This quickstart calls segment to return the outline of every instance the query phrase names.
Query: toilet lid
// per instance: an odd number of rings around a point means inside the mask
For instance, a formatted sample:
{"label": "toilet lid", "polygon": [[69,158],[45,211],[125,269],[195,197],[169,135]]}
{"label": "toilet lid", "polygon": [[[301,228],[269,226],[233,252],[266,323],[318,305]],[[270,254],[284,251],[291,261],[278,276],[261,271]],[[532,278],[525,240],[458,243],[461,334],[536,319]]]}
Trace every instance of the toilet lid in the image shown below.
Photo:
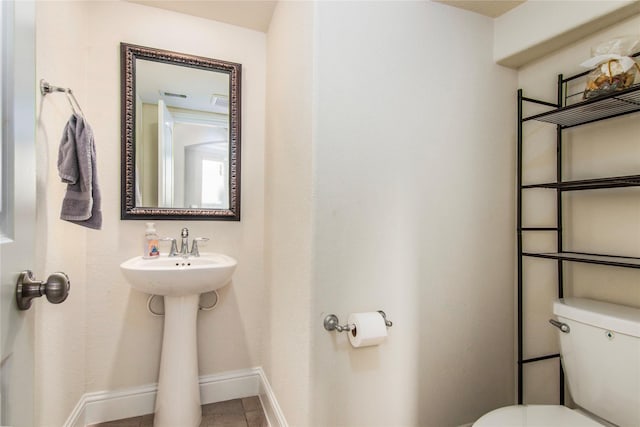
{"label": "toilet lid", "polygon": [[500,408],[486,414],[473,424],[473,427],[513,427],[517,426],[536,427],[603,427],[601,424],[583,414],[560,405],[519,405]]}

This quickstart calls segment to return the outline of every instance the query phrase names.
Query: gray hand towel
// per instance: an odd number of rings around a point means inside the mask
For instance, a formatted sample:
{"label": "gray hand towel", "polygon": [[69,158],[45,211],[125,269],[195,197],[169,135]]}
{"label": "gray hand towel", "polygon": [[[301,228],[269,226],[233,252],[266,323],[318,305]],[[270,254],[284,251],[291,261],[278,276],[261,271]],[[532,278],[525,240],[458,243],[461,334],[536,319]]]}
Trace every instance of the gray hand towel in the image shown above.
{"label": "gray hand towel", "polygon": [[101,229],[102,220],[101,205],[101,199],[97,177],[95,143],[92,129],[82,116],[73,114],[65,127],[59,149],[58,160],[58,171],[63,183],[67,183],[67,189],[63,200],[60,218],[93,229]]}

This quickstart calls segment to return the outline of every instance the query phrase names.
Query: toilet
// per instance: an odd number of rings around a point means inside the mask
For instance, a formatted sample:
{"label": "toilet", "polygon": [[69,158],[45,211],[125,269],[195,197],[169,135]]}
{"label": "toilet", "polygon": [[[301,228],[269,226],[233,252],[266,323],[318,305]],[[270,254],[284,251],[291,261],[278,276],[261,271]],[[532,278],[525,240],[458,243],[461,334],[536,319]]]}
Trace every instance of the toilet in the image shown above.
{"label": "toilet", "polygon": [[557,321],[568,326],[568,332],[562,332],[559,328],[561,357],[571,396],[579,409],[572,409],[559,405],[519,405],[500,408],[486,414],[474,423],[473,427],[513,427],[517,426],[572,427],[608,426],[635,427],[640,426],[640,309],[582,298],[565,298],[553,301],[553,311]]}

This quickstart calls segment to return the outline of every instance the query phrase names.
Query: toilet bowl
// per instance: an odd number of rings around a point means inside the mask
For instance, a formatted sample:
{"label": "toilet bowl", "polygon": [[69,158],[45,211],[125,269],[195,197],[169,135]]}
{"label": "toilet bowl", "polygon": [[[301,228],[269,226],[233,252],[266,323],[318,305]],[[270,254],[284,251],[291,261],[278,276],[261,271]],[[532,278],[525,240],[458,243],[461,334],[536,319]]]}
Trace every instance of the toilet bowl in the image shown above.
{"label": "toilet bowl", "polygon": [[602,427],[606,425],[591,418],[582,412],[559,405],[515,405],[497,409],[486,414],[476,421],[472,427],[510,427],[512,426],[533,427]]}
{"label": "toilet bowl", "polygon": [[572,409],[559,405],[517,405],[500,408],[486,414],[474,423],[472,427],[514,427],[518,426],[563,427],[640,426],[640,348],[640,309],[581,298],[557,299],[552,306],[560,339],[560,351],[562,363],[566,373],[569,391],[573,400],[580,409]]}

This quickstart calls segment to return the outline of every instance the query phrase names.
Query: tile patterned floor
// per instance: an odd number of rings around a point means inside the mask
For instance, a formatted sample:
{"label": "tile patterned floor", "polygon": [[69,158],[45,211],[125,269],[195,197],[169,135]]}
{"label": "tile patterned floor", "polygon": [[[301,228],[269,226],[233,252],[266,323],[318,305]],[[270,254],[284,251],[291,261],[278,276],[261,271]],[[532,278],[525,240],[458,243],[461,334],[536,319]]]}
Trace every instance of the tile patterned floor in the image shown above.
{"label": "tile patterned floor", "polygon": [[[205,405],[202,406],[202,419],[200,427],[269,427],[262,407],[258,396],[247,398],[237,399]],[[90,427],[153,427],[153,414],[142,416],[96,424]]]}

